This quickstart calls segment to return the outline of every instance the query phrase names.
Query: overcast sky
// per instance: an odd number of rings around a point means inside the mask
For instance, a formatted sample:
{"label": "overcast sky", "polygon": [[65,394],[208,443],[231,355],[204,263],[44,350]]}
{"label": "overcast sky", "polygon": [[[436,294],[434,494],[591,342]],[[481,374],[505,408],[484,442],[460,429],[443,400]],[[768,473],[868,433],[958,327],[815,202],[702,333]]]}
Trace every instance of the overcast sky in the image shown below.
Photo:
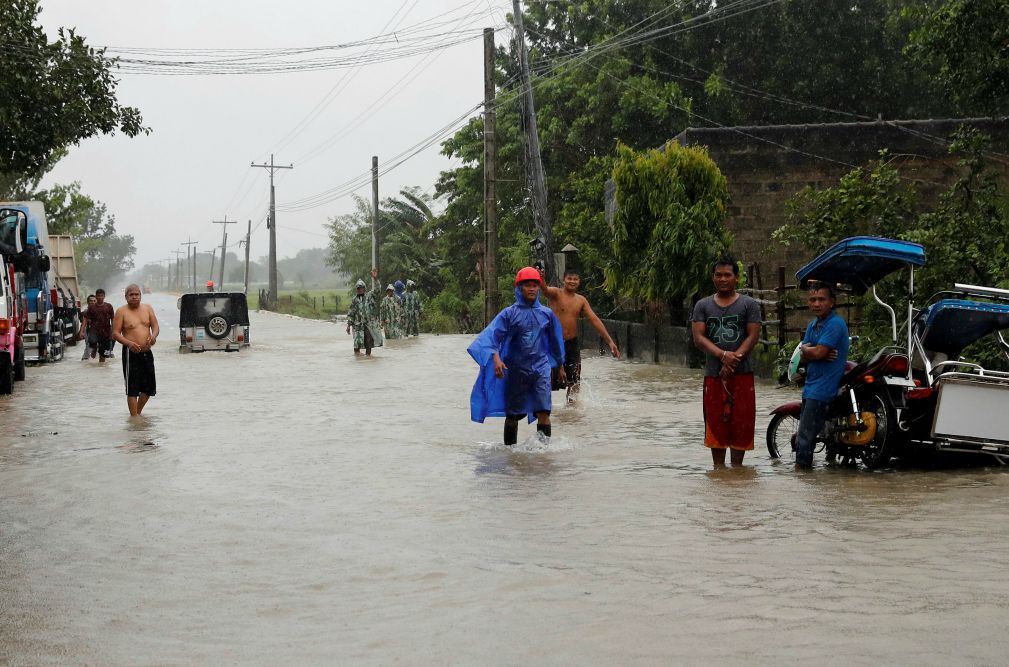
{"label": "overcast sky", "polygon": [[[121,103],[139,108],[152,132],[148,137],[95,137],[74,148],[44,181],[44,185],[80,181],[83,192],[105,203],[116,218],[118,231],[136,237],[136,266],[170,257],[190,237],[205,251],[221,242],[222,227],[211,220],[239,220],[240,224],[228,225],[229,250],[240,251],[235,244],[252,219],[252,257],[266,256],[267,251],[268,170],[251,168],[250,162],[267,163],[273,150],[277,164],[294,164],[294,169],[277,172],[277,206],[321,193],[369,171],[373,154],[383,161],[408,149],[482,101],[482,39],[478,32],[484,27],[503,27],[510,0],[297,0],[285,3],[262,0],[146,0],[132,4],[105,0],[42,0],[42,24],[51,37],[59,26],[74,27],[93,46],[110,46],[110,54],[129,47],[176,49],[261,49],[344,44],[434,20],[447,23],[428,33],[451,33],[424,43],[473,37],[446,50],[352,68],[265,74],[160,76],[121,71],[118,97]],[[350,195],[321,206],[300,212],[278,212],[278,257],[292,256],[301,248],[326,246],[324,225],[328,217],[352,211]],[[401,187],[417,185],[431,193],[439,172],[452,166],[435,144],[391,171],[380,180],[380,197],[394,195]],[[362,55],[366,49],[327,51],[301,58]],[[375,60],[397,45],[373,46],[367,57]],[[356,191],[370,199],[370,182]],[[496,34],[499,45],[511,34],[506,30]],[[302,122],[318,111],[309,125]]]}

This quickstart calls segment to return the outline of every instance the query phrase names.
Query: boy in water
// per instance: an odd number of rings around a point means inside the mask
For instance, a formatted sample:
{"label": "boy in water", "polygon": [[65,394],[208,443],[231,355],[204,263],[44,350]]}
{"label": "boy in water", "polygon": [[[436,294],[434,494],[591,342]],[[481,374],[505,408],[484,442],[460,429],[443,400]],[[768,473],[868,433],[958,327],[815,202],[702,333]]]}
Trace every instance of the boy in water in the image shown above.
{"label": "boy in water", "polygon": [[563,278],[563,289],[544,285],[543,290],[549,301],[549,305],[561,324],[564,342],[565,355],[563,369],[566,375],[566,382],[560,381],[559,372],[555,371],[554,389],[567,388],[567,401],[573,404],[580,389],[581,365],[580,345],[578,339],[578,319],[582,316],[586,317],[609,347],[613,356],[619,359],[620,355],[618,347],[601,321],[596,315],[585,297],[577,293],[580,283],[580,275],[577,269],[573,267],[565,270]]}
{"label": "boy in water", "polygon": [[[539,272],[530,266],[518,271],[515,282],[516,303],[501,311],[468,348],[468,352],[481,368],[471,394],[471,420],[482,423],[487,416],[505,416],[504,445],[511,446],[517,443],[518,420],[524,417],[537,420],[537,431],[546,438],[551,437],[551,369],[563,365],[564,349],[560,323],[552,311],[539,302],[539,292],[542,282]],[[567,380],[562,366],[559,371],[561,382]]]}

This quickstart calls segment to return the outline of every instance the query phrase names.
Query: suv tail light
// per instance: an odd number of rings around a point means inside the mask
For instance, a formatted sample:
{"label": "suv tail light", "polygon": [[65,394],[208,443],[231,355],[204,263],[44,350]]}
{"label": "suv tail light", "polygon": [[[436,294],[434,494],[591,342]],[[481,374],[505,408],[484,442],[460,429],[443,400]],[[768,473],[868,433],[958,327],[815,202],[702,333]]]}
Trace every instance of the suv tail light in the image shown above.
{"label": "suv tail light", "polygon": [[54,307],[59,307],[59,302],[57,290],[53,287],[50,291],[50,305]]}
{"label": "suv tail light", "polygon": [[11,328],[11,320],[7,318],[0,318],[0,335],[4,335],[8,334]]}

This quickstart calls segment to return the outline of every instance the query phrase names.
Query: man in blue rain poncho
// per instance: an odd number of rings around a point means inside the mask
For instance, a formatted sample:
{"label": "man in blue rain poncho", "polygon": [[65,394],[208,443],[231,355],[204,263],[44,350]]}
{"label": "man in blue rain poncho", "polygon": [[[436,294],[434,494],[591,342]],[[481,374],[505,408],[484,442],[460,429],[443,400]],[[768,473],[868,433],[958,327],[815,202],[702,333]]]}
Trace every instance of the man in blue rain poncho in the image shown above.
{"label": "man in blue rain poncho", "polygon": [[551,437],[551,368],[560,367],[561,382],[566,381],[563,368],[564,348],[561,326],[553,312],[539,302],[539,291],[542,281],[539,272],[530,266],[518,271],[515,282],[516,303],[500,312],[469,347],[468,352],[480,367],[479,375],[471,393],[471,420],[482,423],[487,416],[505,416],[504,444],[509,446],[517,444],[518,421],[523,417],[537,420],[537,431],[547,438]]}

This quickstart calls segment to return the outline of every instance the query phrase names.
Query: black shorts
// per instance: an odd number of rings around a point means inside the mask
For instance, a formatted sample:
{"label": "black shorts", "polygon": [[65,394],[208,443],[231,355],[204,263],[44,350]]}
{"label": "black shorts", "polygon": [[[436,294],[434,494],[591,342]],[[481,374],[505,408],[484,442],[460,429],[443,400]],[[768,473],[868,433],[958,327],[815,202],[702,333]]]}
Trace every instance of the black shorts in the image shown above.
{"label": "black shorts", "polygon": [[552,375],[552,388],[554,391],[580,384],[581,364],[581,360],[580,347],[578,338],[573,338],[564,342],[565,350],[565,356],[563,365],[567,379],[566,383],[560,383],[558,370],[553,368]]}
{"label": "black shorts", "polygon": [[132,351],[126,346],[122,346],[122,360],[124,377],[126,384],[126,395],[130,397],[137,397],[142,394],[153,397],[156,393],[156,382],[154,360],[153,354],[150,350],[138,353]]}

